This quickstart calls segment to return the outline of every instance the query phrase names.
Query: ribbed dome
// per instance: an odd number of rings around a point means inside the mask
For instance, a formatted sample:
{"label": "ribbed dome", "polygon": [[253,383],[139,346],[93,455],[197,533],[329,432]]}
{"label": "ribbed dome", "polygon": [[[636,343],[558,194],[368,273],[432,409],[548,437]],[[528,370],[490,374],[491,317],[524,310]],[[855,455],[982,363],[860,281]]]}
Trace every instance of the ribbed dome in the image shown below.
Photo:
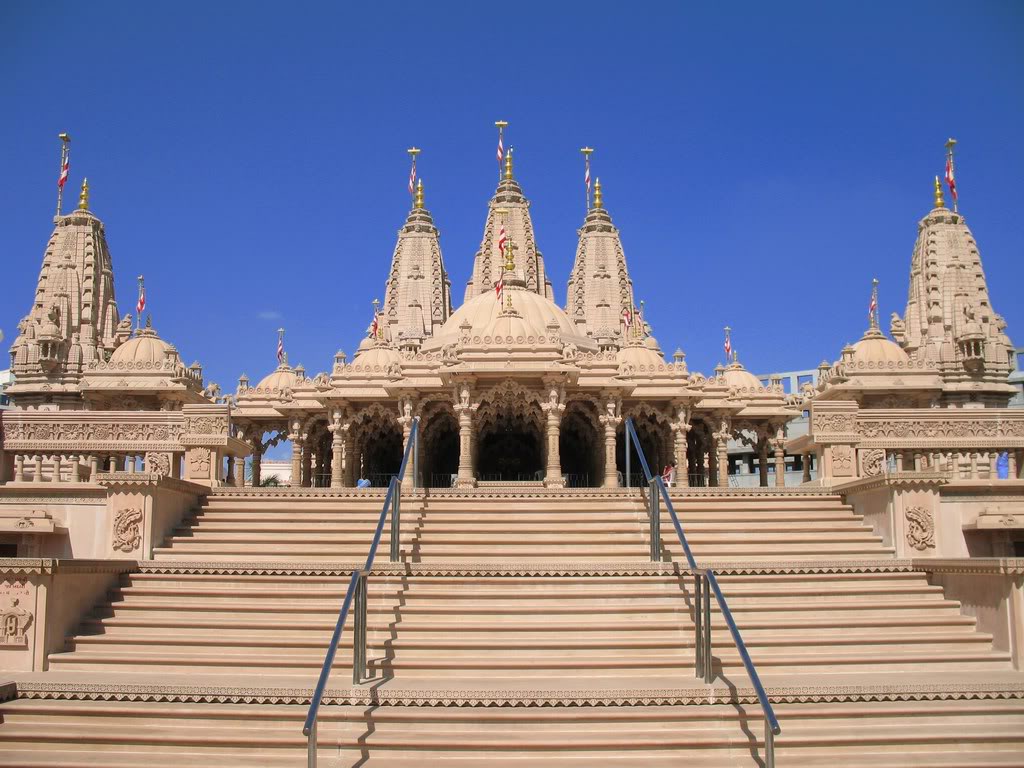
{"label": "ribbed dome", "polygon": [[178,354],[172,345],[162,340],[152,328],[145,328],[137,331],[135,336],[119,346],[113,353],[110,360],[111,363],[145,363],[162,364],[168,356],[169,351],[171,358],[177,358]]}
{"label": "ribbed dome", "polygon": [[376,366],[388,366],[395,362],[401,362],[401,355],[394,349],[387,346],[369,346],[365,347],[360,343],[360,348],[357,352],[353,360],[353,364],[369,367]]}
{"label": "ribbed dome", "polygon": [[[557,324],[559,333],[567,337],[578,337],[573,325],[563,310],[547,298],[527,290],[512,290],[513,309],[520,318],[506,318],[503,322],[509,321],[508,325],[495,324],[502,308],[493,292],[482,294],[466,302],[450,317],[435,336],[425,342],[424,349],[437,349],[458,339],[461,332],[460,326],[468,322],[471,336],[499,335],[516,337],[520,335],[537,337],[548,335],[547,326],[553,322]],[[514,332],[505,328],[513,329],[512,319],[518,319]]]}
{"label": "ribbed dome", "polygon": [[257,386],[258,389],[272,390],[281,390],[293,388],[297,381],[297,376],[292,368],[285,363],[278,366],[279,367],[261,380]]}
{"label": "ribbed dome", "polygon": [[738,361],[735,361],[727,367],[726,367],[722,375],[725,382],[728,386],[743,389],[759,389],[763,386],[760,380],[742,366]]}
{"label": "ribbed dome", "polygon": [[860,363],[886,364],[890,362],[897,363],[909,363],[909,358],[905,351],[895,343],[887,338],[878,329],[870,329],[859,342],[853,345],[853,361]]}
{"label": "ribbed dome", "polygon": [[617,355],[617,361],[621,364],[625,363],[638,367],[648,368],[653,367],[657,368],[665,364],[664,358],[657,352],[645,344],[639,345],[632,345],[622,348]]}

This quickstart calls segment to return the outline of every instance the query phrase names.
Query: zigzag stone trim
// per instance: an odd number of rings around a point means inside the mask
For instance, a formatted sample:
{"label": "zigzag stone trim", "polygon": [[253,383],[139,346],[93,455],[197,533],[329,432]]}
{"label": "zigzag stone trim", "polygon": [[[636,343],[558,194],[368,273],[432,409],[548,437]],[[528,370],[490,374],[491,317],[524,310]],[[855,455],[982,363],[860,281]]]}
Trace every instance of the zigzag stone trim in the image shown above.
{"label": "zigzag stone trim", "polygon": [[[325,705],[448,707],[550,707],[686,706],[728,703],[755,704],[758,700],[752,688],[694,687],[678,689],[611,689],[603,691],[528,690],[520,691],[483,690],[442,690],[410,691],[364,688],[328,689],[322,698]],[[17,698],[51,700],[248,704],[310,704],[313,688],[265,688],[209,686],[145,685],[26,681],[15,684]],[[831,703],[960,700],[1024,700],[1024,686],[1012,684],[971,685],[954,683],[946,685],[820,686],[768,688],[768,697],[774,704]]]}

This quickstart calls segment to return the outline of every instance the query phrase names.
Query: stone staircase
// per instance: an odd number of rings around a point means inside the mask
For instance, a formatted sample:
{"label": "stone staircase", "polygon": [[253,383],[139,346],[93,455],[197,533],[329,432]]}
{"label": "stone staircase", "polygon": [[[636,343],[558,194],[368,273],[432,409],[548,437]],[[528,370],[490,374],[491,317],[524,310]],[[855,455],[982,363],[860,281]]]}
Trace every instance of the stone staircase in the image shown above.
{"label": "stone staircase", "polygon": [[[402,502],[402,562],[387,563],[387,526],[368,589],[368,681],[351,685],[352,623],[345,630],[318,730],[321,766],[497,765],[622,766],[761,765],[763,728],[759,706],[716,605],[712,619],[716,682],[708,688],[693,676],[693,585],[666,513],[662,522],[664,563],[649,563],[645,511],[636,492],[488,492],[422,494]],[[249,493],[231,490],[212,494],[151,560],[126,576],[49,661],[49,672],[18,680],[16,698],[0,703],[0,766],[305,765],[302,720],[351,572],[365,556],[383,498],[378,493]],[[716,493],[678,493],[676,506],[698,561],[712,564],[783,726],[775,751],[781,766],[1024,765],[1024,682],[971,617],[892,553],[838,497],[819,492]]]}

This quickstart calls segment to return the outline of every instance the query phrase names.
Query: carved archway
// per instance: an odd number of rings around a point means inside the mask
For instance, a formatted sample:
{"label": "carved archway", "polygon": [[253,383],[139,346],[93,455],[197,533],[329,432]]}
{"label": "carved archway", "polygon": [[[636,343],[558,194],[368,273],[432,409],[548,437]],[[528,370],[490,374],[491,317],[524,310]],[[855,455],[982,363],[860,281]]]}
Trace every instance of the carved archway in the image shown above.
{"label": "carved archway", "polygon": [[[618,428],[616,436],[616,467],[621,476],[625,479],[625,418],[632,418],[640,442],[652,473],[660,474],[666,464],[673,460],[673,452],[670,414],[665,410],[656,408],[648,403],[635,403],[623,407],[623,422]],[[645,483],[642,468],[634,452],[631,462],[632,485]]]}
{"label": "carved archway", "polygon": [[378,403],[374,403],[358,412],[354,417],[351,428],[354,432],[354,463],[353,476],[357,479],[367,479],[373,487],[386,487],[392,476],[396,475],[401,465],[404,442],[402,429],[397,419],[398,415],[397,411],[387,409]]}
{"label": "carved archway", "polygon": [[604,469],[603,431],[599,419],[601,407],[595,399],[584,397],[576,397],[569,400],[562,418],[559,439],[559,450],[561,469],[569,487],[597,487],[602,484]]}
{"label": "carved archway", "polygon": [[420,460],[422,484],[428,487],[451,487],[458,470],[460,451],[459,424],[452,405],[448,402],[434,401],[424,406],[421,415]]}
{"label": "carved archway", "polygon": [[504,381],[483,394],[476,418],[476,466],[479,479],[485,481],[517,481],[538,480],[543,478],[546,456],[544,421],[540,393],[512,381]]}

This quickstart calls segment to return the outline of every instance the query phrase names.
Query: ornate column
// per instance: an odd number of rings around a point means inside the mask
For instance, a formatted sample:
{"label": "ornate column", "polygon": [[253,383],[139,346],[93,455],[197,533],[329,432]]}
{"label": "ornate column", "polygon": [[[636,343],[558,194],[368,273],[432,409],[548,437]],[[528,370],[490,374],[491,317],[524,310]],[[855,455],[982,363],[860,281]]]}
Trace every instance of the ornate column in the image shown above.
{"label": "ornate column", "polygon": [[352,421],[348,421],[348,427],[344,431],[343,437],[344,477],[343,483],[345,487],[354,487],[357,479],[356,467],[355,444],[355,438]]}
{"label": "ornate column", "polygon": [[308,433],[302,435],[301,446],[301,487],[312,487],[312,453]]}
{"label": "ornate column", "polygon": [[768,487],[768,437],[761,437],[757,443],[757,447],[759,459],[759,487]]}
{"label": "ornate column", "polygon": [[691,428],[689,409],[684,406],[677,406],[676,418],[671,425],[673,437],[673,455],[676,466],[676,485],[680,487],[688,487],[689,483],[688,444],[688,434]]}
{"label": "ornate column", "polygon": [[713,435],[717,449],[717,483],[718,487],[727,488],[729,483],[728,476],[728,441],[730,437],[730,426],[728,418],[724,417],[721,419],[719,431]]}
{"label": "ornate column", "polygon": [[559,385],[551,384],[549,388],[547,401],[541,405],[546,417],[546,430],[547,452],[546,472],[544,483],[545,487],[554,488],[564,487],[564,479],[561,471],[559,445],[560,429],[560,421],[565,408],[563,390]]}
{"label": "ornate column", "polygon": [[[397,419],[402,429],[403,435],[403,456],[408,446],[414,418],[414,403],[410,400],[402,400],[401,405],[402,415]],[[415,469],[413,465],[413,454],[410,452],[409,464],[407,465],[405,473],[400,479],[402,492],[407,493],[412,491],[415,485],[415,479],[414,475]]]}
{"label": "ornate column", "polygon": [[330,488],[336,488],[345,487],[345,444],[350,425],[348,422],[343,422],[343,411],[339,409],[332,413],[332,423],[328,428],[332,435],[331,452],[331,473]]}
{"label": "ornate column", "polygon": [[714,487],[719,485],[718,476],[717,439],[713,437],[707,448],[707,472],[706,483],[707,487]]}
{"label": "ornate column", "polygon": [[262,482],[261,473],[262,447],[262,442],[260,437],[256,437],[252,445],[252,458],[251,469],[252,487],[260,487]]}
{"label": "ornate column", "polygon": [[301,422],[295,420],[292,424],[292,430],[288,437],[292,442],[291,480],[289,484],[293,487],[297,487],[301,486],[302,474],[302,447]]}
{"label": "ornate column", "polygon": [[785,487],[785,461],[784,438],[777,437],[773,442],[775,470],[775,483],[776,487]]}
{"label": "ornate column", "polygon": [[245,463],[244,457],[233,457],[231,460],[233,464],[234,478],[234,483],[235,487],[244,487],[245,481],[244,475]]}
{"label": "ornate column", "polygon": [[603,488],[618,488],[619,484],[616,463],[616,438],[617,426],[622,420],[620,413],[621,403],[616,399],[609,397],[605,404],[605,413],[599,417],[603,426],[604,444],[604,475]]}
{"label": "ornate column", "polygon": [[464,383],[458,386],[456,393],[457,397],[455,409],[458,419],[460,452],[456,488],[471,488],[476,486],[473,450],[473,415],[480,404],[471,402],[472,393],[469,385]]}
{"label": "ornate column", "polygon": [[802,455],[802,483],[809,483],[811,480],[810,453],[806,452]]}

